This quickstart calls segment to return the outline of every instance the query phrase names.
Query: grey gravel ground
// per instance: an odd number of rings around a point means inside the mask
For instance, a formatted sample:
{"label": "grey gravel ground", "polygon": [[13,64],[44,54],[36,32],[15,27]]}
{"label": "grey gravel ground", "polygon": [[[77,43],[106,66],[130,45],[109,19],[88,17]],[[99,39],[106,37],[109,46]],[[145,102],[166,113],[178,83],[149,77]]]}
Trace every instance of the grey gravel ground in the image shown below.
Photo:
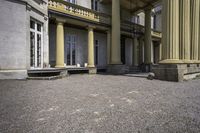
{"label": "grey gravel ground", "polygon": [[14,132],[19,133],[63,133],[67,132],[78,133],[144,133],[200,133],[200,80],[195,80],[182,83],[178,83],[159,81],[155,80],[151,81],[144,78],[136,77],[132,77],[131,75],[123,76],[99,75],[75,75],[62,79],[50,81],[27,81],[5,80],[0,81],[0,133]]}

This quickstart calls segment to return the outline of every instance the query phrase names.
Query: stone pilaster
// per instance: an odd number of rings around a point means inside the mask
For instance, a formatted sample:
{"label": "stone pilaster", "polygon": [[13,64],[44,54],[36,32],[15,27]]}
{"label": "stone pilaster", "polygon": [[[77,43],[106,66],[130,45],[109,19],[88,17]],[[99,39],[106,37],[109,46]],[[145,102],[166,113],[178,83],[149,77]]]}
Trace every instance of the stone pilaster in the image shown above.
{"label": "stone pilaster", "polygon": [[139,59],[138,53],[139,55],[138,51],[138,47],[139,43],[138,44],[138,39],[136,36],[133,40],[133,51],[132,49],[133,53],[133,58],[132,56],[133,60],[132,63],[133,61],[133,66],[138,66],[139,64],[139,62],[138,57]]}
{"label": "stone pilaster", "polygon": [[195,61],[199,60],[198,59],[198,49],[199,45],[198,47],[199,43],[199,27],[200,29],[199,24],[200,26],[199,19],[200,5],[200,1],[198,0],[190,0],[191,2],[191,18],[192,22],[191,23],[192,27],[191,32],[191,59]]}
{"label": "stone pilaster", "polygon": [[110,31],[107,31],[107,62],[108,66],[110,63],[110,59],[111,55],[110,57],[111,53],[111,35]]}
{"label": "stone pilaster", "polygon": [[56,66],[54,67],[61,68],[65,67],[64,64],[64,26],[63,22],[57,22],[56,35]]}
{"label": "stone pilaster", "polygon": [[145,63],[144,62],[144,41],[142,37],[139,39],[139,64]]}
{"label": "stone pilaster", "polygon": [[159,63],[176,63],[180,62],[179,57],[179,0],[162,0],[163,8],[162,14],[163,18],[162,31],[162,61]]}
{"label": "stone pilaster", "polygon": [[184,60],[184,62],[188,62],[190,60],[190,56],[191,40],[190,29],[191,31],[190,10],[190,1],[192,0],[180,0],[180,50],[179,48],[180,52],[180,59]]}
{"label": "stone pilaster", "polygon": [[119,64],[123,64],[121,62],[121,42],[120,35],[121,37],[120,28],[120,0],[112,0],[112,34],[111,51],[111,61],[110,63],[114,65],[117,64],[115,65]]}
{"label": "stone pilaster", "polygon": [[94,35],[93,28],[95,27],[90,27],[89,25],[88,30],[88,67],[92,68],[95,67],[94,62]]}
{"label": "stone pilaster", "polygon": [[163,60],[162,59],[162,43],[160,41],[159,50],[159,61]]}
{"label": "stone pilaster", "polygon": [[152,47],[152,42],[151,27],[151,13],[152,9],[151,8],[147,8],[145,11],[145,33],[144,42],[145,40],[144,44],[145,42],[144,47],[145,59],[144,63],[147,64],[152,64],[152,52],[151,54],[152,50],[151,51]]}

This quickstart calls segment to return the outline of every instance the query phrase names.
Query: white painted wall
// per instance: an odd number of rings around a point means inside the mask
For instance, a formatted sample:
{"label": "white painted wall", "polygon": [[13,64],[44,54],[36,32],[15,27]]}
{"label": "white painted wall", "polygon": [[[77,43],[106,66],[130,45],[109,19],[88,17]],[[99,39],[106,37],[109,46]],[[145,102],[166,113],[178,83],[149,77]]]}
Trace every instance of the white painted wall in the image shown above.
{"label": "white painted wall", "polygon": [[[13,0],[0,0],[0,79],[21,78],[26,78],[27,74],[26,70],[30,68],[30,18],[33,18],[43,23],[44,30],[43,31],[43,42],[44,54],[43,52],[44,59],[44,63],[48,65],[48,26],[47,7],[47,3],[41,1],[35,2],[36,1],[17,0],[19,1]],[[9,71],[4,71],[7,70]]]}

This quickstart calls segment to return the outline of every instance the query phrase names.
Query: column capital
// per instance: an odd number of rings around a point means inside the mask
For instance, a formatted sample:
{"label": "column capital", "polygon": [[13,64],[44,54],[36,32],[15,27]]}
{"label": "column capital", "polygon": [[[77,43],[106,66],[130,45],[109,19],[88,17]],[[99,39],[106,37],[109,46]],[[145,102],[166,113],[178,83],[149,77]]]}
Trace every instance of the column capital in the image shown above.
{"label": "column capital", "polygon": [[56,23],[58,24],[62,24],[66,23],[66,20],[62,18],[56,18]]}
{"label": "column capital", "polygon": [[89,30],[92,30],[96,28],[96,27],[92,25],[88,25],[86,28]]}
{"label": "column capital", "polygon": [[147,12],[151,11],[152,12],[153,7],[154,6],[150,5],[146,7],[145,6],[144,11]]}

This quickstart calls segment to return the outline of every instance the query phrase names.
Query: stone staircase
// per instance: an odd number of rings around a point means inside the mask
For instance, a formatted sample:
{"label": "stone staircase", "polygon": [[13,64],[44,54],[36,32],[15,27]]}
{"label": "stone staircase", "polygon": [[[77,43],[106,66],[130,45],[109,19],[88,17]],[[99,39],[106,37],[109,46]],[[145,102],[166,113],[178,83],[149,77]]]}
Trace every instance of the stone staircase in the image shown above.
{"label": "stone staircase", "polygon": [[135,66],[130,66],[129,69],[129,73],[139,73],[143,71],[139,68],[141,67]]}

